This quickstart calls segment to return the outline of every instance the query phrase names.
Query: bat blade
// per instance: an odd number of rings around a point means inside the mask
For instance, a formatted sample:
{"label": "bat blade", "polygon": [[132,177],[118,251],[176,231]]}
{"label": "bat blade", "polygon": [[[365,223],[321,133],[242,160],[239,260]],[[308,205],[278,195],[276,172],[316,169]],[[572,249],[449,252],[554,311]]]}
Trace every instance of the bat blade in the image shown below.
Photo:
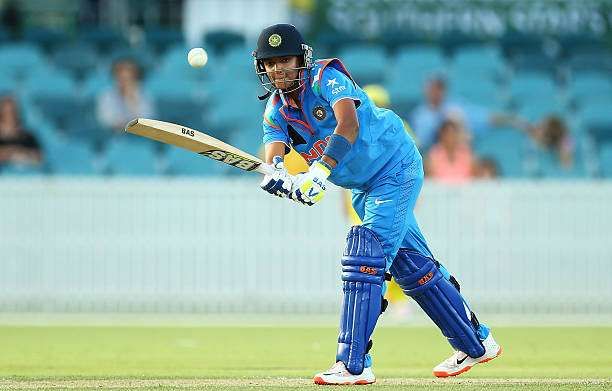
{"label": "bat blade", "polygon": [[126,132],[185,149],[238,168],[247,171],[256,171],[265,174],[271,174],[274,170],[271,166],[261,161],[260,159],[224,142],[202,132],[183,126],[168,122],[143,118],[138,118],[129,122],[125,128]]}

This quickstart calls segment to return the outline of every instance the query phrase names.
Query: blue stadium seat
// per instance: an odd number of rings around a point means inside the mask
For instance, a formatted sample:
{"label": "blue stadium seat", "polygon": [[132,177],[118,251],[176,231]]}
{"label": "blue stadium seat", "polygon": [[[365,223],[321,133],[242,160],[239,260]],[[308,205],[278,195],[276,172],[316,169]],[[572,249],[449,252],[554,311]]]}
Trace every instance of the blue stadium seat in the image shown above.
{"label": "blue stadium seat", "polygon": [[145,30],[145,37],[147,44],[151,46],[157,53],[162,53],[169,47],[177,45],[184,45],[184,38],[182,30],[176,29],[165,28],[159,27],[154,28],[149,28]]}
{"label": "blue stadium seat", "polygon": [[[461,78],[476,75],[480,78],[489,78],[494,79],[502,74],[504,70],[505,63],[498,47],[491,45],[484,45],[480,46],[471,46],[459,49],[456,53],[451,62],[449,70],[449,77],[458,80]],[[475,77],[470,78],[475,79]]]}
{"label": "blue stadium seat", "polygon": [[17,88],[17,85],[16,80],[3,73],[0,73],[0,95],[10,94],[15,92]]}
{"label": "blue stadium seat", "polygon": [[539,72],[551,75],[555,75],[557,64],[555,60],[542,52],[538,51],[516,55],[512,60],[512,66],[516,72]]}
{"label": "blue stadium seat", "polygon": [[94,96],[87,96],[77,95],[75,103],[73,107],[74,111],[72,115],[67,115],[63,121],[64,127],[60,128],[61,132],[70,137],[95,145],[101,142],[113,132],[109,129],[106,129],[101,127],[97,120],[96,111],[96,101]]}
{"label": "blue stadium seat", "polygon": [[33,74],[29,77],[24,85],[28,101],[46,118],[53,122],[54,126],[64,129],[68,126],[68,122],[79,117],[81,109],[81,99],[76,93],[75,83],[67,74],[53,69],[49,69],[44,73]]}
{"label": "blue stadium seat", "polygon": [[527,176],[528,172],[525,161],[530,143],[528,136],[521,131],[513,129],[493,129],[474,140],[474,148],[476,155],[482,158],[488,157],[494,159],[498,164],[500,172],[500,176],[513,178]]}
{"label": "blue stadium seat", "polygon": [[445,71],[446,67],[444,58],[440,49],[434,46],[419,45],[409,47],[401,48],[398,52],[394,61],[387,65],[385,69],[387,76],[383,85],[390,95],[392,105],[395,109],[400,108],[399,112],[406,115],[415,104],[422,100],[424,82],[433,74]]}
{"label": "blue stadium seat", "polygon": [[[208,94],[202,81],[196,81],[180,75],[166,71],[160,71],[150,76],[145,85],[146,91],[150,93],[156,101],[157,119],[175,123],[191,127],[197,129],[203,128],[205,124],[205,116],[208,110],[209,106],[207,99]],[[225,83],[230,82],[226,80]]]}
{"label": "blue stadium seat", "polygon": [[571,54],[567,62],[567,64],[573,72],[584,72],[588,71],[605,72],[603,73],[612,71],[612,54],[598,50],[597,51],[587,52],[575,52]]}
{"label": "blue stadium seat", "polygon": [[36,176],[45,174],[44,167],[41,165],[23,164],[16,163],[12,164],[4,164],[0,165],[0,174],[4,176]]}
{"label": "blue stadium seat", "polygon": [[187,79],[183,73],[185,67],[188,66],[187,59],[186,48],[180,46],[179,48],[173,47],[169,49],[158,59],[157,64],[158,65],[156,69],[148,75],[146,82],[150,83],[157,79],[162,79],[166,82],[174,75],[179,75],[179,79]]}
{"label": "blue stadium seat", "polygon": [[[219,77],[228,77],[232,80],[236,78],[240,78],[256,80],[255,70],[253,62],[253,58],[251,52],[247,46],[234,46],[227,51],[223,60],[223,65],[221,69],[215,69],[215,73],[220,70]],[[206,68],[202,71],[210,73],[212,70]]]}
{"label": "blue stadium seat", "polygon": [[[263,108],[257,117],[257,111],[252,107],[247,111],[241,111],[240,117],[234,115],[236,114],[235,107],[231,104],[217,104],[210,111],[207,117],[209,126],[206,130],[207,133],[214,137],[226,139],[233,133],[242,129],[249,128],[256,128],[261,129]],[[243,119],[247,116],[250,116],[251,120],[249,121]],[[242,106],[246,108],[248,106]]]}
{"label": "blue stadium seat", "polygon": [[558,95],[557,88],[554,81],[548,74],[537,72],[527,72],[525,73],[517,73],[511,81],[510,88],[512,98],[516,104],[517,103],[524,99],[556,99]]}
{"label": "blue stadium seat", "polygon": [[537,53],[542,52],[544,41],[543,35],[536,33],[527,33],[512,29],[507,29],[504,33],[504,35],[498,39],[499,44],[500,44],[505,55],[511,58],[521,54],[530,53]]}
{"label": "blue stadium seat", "polygon": [[82,84],[81,93],[85,96],[97,97],[100,94],[109,88],[113,87],[113,80],[109,69],[100,69],[87,75]]}
{"label": "blue stadium seat", "polygon": [[166,173],[170,175],[185,176],[201,176],[222,175],[230,167],[222,163],[216,162],[209,158],[202,156],[198,156],[196,153],[176,147],[169,147],[166,152],[165,156],[166,166]]}
{"label": "blue stadium seat", "polygon": [[26,43],[13,43],[0,46],[0,73],[1,73],[8,77],[21,79],[25,77],[29,74],[35,72],[39,67],[43,66],[45,61],[39,49],[34,45]]}
{"label": "blue stadium seat", "polygon": [[320,58],[335,57],[343,49],[355,45],[365,44],[367,41],[360,29],[355,29],[349,33],[345,31],[336,29],[333,27],[329,29],[323,29],[317,33],[317,44],[315,49],[316,51],[315,57]]}
{"label": "blue stadium seat", "polygon": [[65,31],[57,29],[51,29],[44,27],[29,27],[23,33],[23,40],[43,49],[47,52],[51,52],[58,46],[65,42],[69,39]]}
{"label": "blue stadium seat", "polygon": [[564,116],[566,109],[559,99],[553,96],[543,99],[537,96],[533,98],[525,97],[517,103],[518,105],[518,114],[522,117],[530,121],[538,121],[549,115]]}
{"label": "blue stadium seat", "polygon": [[588,176],[584,162],[580,154],[576,154],[574,158],[574,164],[570,167],[566,167],[562,165],[556,153],[539,149],[536,155],[537,171],[537,175],[545,178],[562,179],[568,179],[585,178]]}
{"label": "blue stadium seat", "polygon": [[437,46],[431,45],[416,45],[402,48],[397,51],[395,61],[396,65],[408,68],[414,67],[425,68],[432,70],[443,68],[446,66],[446,61],[442,52]]}
{"label": "blue stadium seat", "polygon": [[48,67],[44,72],[40,72],[29,75],[23,86],[27,94],[51,93],[68,93],[76,91],[76,84],[69,74],[53,67]]}
{"label": "blue stadium seat", "polygon": [[106,54],[118,48],[123,48],[129,46],[124,36],[117,30],[111,27],[97,26],[96,27],[82,28],[79,32],[79,38],[95,46],[98,52]]}
{"label": "blue stadium seat", "polygon": [[572,56],[577,55],[579,56],[586,53],[597,53],[601,54],[607,50],[605,35],[600,35],[589,32],[584,32],[589,29],[581,29],[582,32],[567,33],[558,35],[555,38],[559,45],[559,49],[562,51],[561,56],[566,58]]}
{"label": "blue stadium seat", "polygon": [[612,143],[606,143],[600,147],[599,152],[599,160],[600,172],[603,177],[608,178],[612,178]]}
{"label": "blue stadium seat", "polygon": [[[166,96],[179,97],[187,97],[205,99],[206,92],[202,81],[195,81],[185,76],[185,74],[178,72],[173,72],[169,70],[160,70],[151,74],[144,83],[144,89],[155,98]],[[232,83],[226,80],[225,83]]]}
{"label": "blue stadium seat", "polygon": [[53,51],[53,64],[59,69],[69,72],[75,79],[80,80],[85,77],[86,74],[95,70],[98,63],[98,56],[93,46],[83,42],[67,44]]}
{"label": "blue stadium seat", "polygon": [[355,45],[346,48],[340,52],[338,56],[347,68],[356,82],[361,86],[373,83],[380,83],[388,72],[389,68],[390,59],[385,53],[383,48],[379,46],[359,45]]}
{"label": "blue stadium seat", "polygon": [[10,40],[10,35],[6,28],[5,28],[2,26],[0,26],[0,44],[3,44],[4,46],[5,42],[6,42]]}
{"label": "blue stadium seat", "polygon": [[206,33],[203,38],[206,48],[210,49],[212,53],[219,55],[223,55],[226,51],[235,46],[244,46],[246,42],[245,36],[241,33],[230,30],[214,30]]}
{"label": "blue stadium seat", "polygon": [[251,79],[236,78],[229,84],[226,79],[222,79],[214,78],[209,86],[210,103],[207,109],[207,117],[210,123],[210,128],[213,135],[226,137],[231,132],[236,129],[240,129],[256,127],[261,128],[262,116],[265,106],[265,101],[258,101],[257,96],[263,94],[264,90],[259,85],[255,77]]}
{"label": "blue stadium seat", "polygon": [[203,130],[206,126],[205,116],[207,111],[206,101],[202,99],[197,99],[189,96],[167,95],[169,96],[158,95],[156,99],[157,105],[157,119],[182,125],[196,129]]}
{"label": "blue stadium seat", "polygon": [[32,104],[47,119],[57,128],[59,128],[63,131],[69,131],[74,124],[78,126],[82,125],[88,117],[84,114],[84,109],[86,101],[72,90],[67,90],[63,88],[68,86],[61,81],[57,80],[49,83],[51,86],[55,85],[58,89],[46,88],[36,88],[29,91],[29,100]]}
{"label": "blue stadium seat", "polygon": [[[261,131],[262,123],[262,117],[265,107],[263,103],[257,102],[255,95],[238,100],[228,102],[220,102],[211,107],[207,117],[209,121],[210,125],[208,132],[215,137],[226,139],[233,133],[253,129]],[[237,112],[235,108],[240,106],[241,110]]]}
{"label": "blue stadium seat", "polygon": [[[400,47],[405,47],[409,45],[417,45],[427,41],[427,37],[422,33],[417,32],[413,30],[404,28],[400,25],[394,26],[384,26],[381,32],[379,40],[380,44],[385,46],[388,51],[393,52],[397,51]],[[348,39],[356,39],[367,42],[368,39],[364,37],[360,37],[354,29],[351,33],[343,33],[343,35],[349,35]],[[342,38],[337,35],[330,34],[329,40],[338,40]],[[319,46],[317,43],[316,52],[319,53]],[[334,51],[330,54],[333,55]],[[319,58],[322,58],[318,55]]]}
{"label": "blue stadium seat", "polygon": [[45,159],[51,173],[57,175],[91,175],[96,173],[95,163],[96,157],[92,149],[87,145],[67,139],[57,139],[54,141],[45,143]]}
{"label": "blue stadium seat", "polygon": [[572,76],[571,81],[568,86],[568,91],[574,102],[580,106],[584,106],[588,105],[590,101],[597,100],[602,98],[607,99],[612,99],[612,82],[608,73],[597,71],[591,71],[587,72],[575,72]]}
{"label": "blue stadium seat", "polygon": [[610,108],[612,107],[612,101],[600,100],[582,108],[579,114],[582,124],[590,135],[599,143],[606,142],[612,140],[612,116]]}
{"label": "blue stadium seat", "polygon": [[389,94],[392,109],[401,116],[408,116],[414,107],[421,101],[423,88],[422,83],[415,82],[408,74],[401,74],[397,73],[388,78],[383,86]]}
{"label": "blue stadium seat", "polygon": [[420,45],[403,48],[398,50],[394,63],[387,66],[387,70],[390,66],[392,79],[399,75],[403,75],[409,78],[411,82],[421,86],[427,77],[436,72],[446,71],[447,66],[446,61],[441,51],[437,46]]}
{"label": "blue stadium seat", "polygon": [[45,151],[47,150],[47,145],[56,144],[61,143],[64,139],[60,133],[55,130],[54,126],[50,122],[43,118],[39,117],[35,117],[36,119],[31,121],[26,119],[26,129],[34,135],[41,146],[42,150]]}
{"label": "blue stadium seat", "polygon": [[108,170],[111,174],[118,175],[152,175],[157,172],[158,162],[156,151],[156,146],[152,141],[135,138],[138,136],[126,135],[120,135],[108,142],[105,156]]}
{"label": "blue stadium seat", "polygon": [[458,76],[454,75],[448,79],[448,86],[451,97],[460,97],[470,102],[491,107],[498,107],[502,105],[502,97],[499,86],[489,78],[481,77],[479,73],[470,73],[463,76]]}
{"label": "blue stadium seat", "polygon": [[440,35],[437,40],[437,43],[443,48],[446,53],[451,53],[453,54],[462,50],[473,46],[480,45],[484,44],[482,36],[471,34],[464,33],[463,31],[456,29],[450,29]]}

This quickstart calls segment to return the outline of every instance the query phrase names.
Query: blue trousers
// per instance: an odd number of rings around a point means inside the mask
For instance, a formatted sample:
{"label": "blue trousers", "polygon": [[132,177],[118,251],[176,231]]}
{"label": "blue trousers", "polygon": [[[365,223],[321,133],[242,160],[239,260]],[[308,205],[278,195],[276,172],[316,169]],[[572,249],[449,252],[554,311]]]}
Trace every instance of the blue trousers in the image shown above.
{"label": "blue trousers", "polygon": [[423,255],[433,257],[414,215],[414,208],[423,184],[424,173],[422,159],[419,153],[415,151],[414,155],[409,154],[384,170],[373,179],[365,189],[352,189],[352,203],[355,210],[362,221],[363,225],[375,232],[383,247],[387,261],[386,268],[389,269],[400,247],[416,251]]}
{"label": "blue trousers", "polygon": [[[414,251],[426,257],[434,258],[420,229],[414,215],[414,208],[422,186],[424,176],[422,158],[416,151],[414,155],[407,155],[402,159],[398,159],[374,178],[365,189],[352,189],[352,200],[353,206],[365,226],[375,232],[382,245],[386,260],[386,269],[389,270],[400,248]],[[476,334],[482,341],[488,334],[488,328],[482,324]],[[448,281],[451,274],[440,264],[439,270]],[[371,366],[372,360],[370,354],[365,355],[365,367]]]}

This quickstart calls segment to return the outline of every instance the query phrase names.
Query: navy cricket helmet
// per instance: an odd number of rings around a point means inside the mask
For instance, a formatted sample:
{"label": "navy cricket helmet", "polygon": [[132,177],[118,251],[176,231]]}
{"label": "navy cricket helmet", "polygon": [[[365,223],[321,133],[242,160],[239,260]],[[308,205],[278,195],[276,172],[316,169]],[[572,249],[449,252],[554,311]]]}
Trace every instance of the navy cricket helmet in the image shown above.
{"label": "navy cricket helmet", "polygon": [[262,85],[269,93],[273,92],[276,88],[268,76],[264,67],[263,60],[275,57],[294,56],[300,57],[302,63],[296,68],[289,68],[292,70],[298,70],[300,76],[296,79],[287,80],[287,82],[299,82],[297,87],[285,92],[291,92],[301,87],[305,81],[307,74],[306,70],[312,68],[312,48],[305,43],[302,36],[295,26],[288,24],[275,24],[264,29],[260,34],[257,43],[257,48],[253,53],[255,69]]}

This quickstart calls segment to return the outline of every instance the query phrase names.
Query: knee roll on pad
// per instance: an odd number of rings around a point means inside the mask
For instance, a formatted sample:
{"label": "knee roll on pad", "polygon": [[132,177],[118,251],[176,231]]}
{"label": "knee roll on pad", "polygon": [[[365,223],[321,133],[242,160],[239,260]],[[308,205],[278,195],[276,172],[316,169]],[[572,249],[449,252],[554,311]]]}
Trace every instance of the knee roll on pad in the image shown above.
{"label": "knee roll on pad", "polygon": [[342,275],[344,296],[341,317],[336,360],[344,362],[350,373],[361,374],[364,368],[364,357],[367,351],[370,338],[382,309],[382,292],[385,276],[386,260],[382,246],[374,232],[364,226],[353,226],[347,236],[347,244],[342,257]]}
{"label": "knee roll on pad", "polygon": [[484,352],[484,348],[478,336],[478,325],[472,322],[473,314],[462,297],[457,287],[442,274],[434,260],[415,252],[400,249],[390,269],[393,276],[398,284],[408,296],[412,297],[441,330],[452,346],[474,358],[482,356]]}

